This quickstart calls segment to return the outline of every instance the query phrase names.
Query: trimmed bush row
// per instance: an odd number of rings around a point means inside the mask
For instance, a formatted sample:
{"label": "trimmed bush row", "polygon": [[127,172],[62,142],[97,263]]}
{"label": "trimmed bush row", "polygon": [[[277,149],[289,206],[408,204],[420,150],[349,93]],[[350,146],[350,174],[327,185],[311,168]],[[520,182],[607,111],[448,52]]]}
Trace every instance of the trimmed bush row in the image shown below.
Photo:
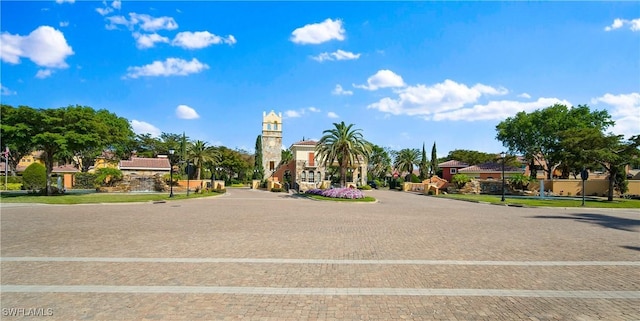
{"label": "trimmed bush row", "polygon": [[360,190],[352,188],[334,188],[325,190],[319,189],[311,189],[306,192],[308,194],[320,195],[321,196],[333,198],[358,199],[365,198],[364,194]]}

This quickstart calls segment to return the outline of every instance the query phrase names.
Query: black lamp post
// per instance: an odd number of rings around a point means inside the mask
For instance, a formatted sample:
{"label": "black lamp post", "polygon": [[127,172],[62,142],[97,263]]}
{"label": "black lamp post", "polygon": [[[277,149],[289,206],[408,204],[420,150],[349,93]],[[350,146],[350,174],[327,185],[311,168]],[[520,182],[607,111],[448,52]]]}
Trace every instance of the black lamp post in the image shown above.
{"label": "black lamp post", "polygon": [[170,198],[174,196],[173,191],[173,178],[172,180],[173,172],[173,163],[172,161],[173,155],[175,151],[174,149],[169,149],[169,154],[170,154],[169,158],[170,166],[170,194],[169,196]]}
{"label": "black lamp post", "polygon": [[505,152],[501,152],[500,154],[502,161],[502,193],[501,202],[505,202],[505,160],[506,154]]}
{"label": "black lamp post", "polygon": [[186,168],[187,174],[187,192],[186,196],[188,197],[189,196],[190,188],[190,174],[191,170],[190,166],[190,162],[188,159],[186,163],[187,164]]}

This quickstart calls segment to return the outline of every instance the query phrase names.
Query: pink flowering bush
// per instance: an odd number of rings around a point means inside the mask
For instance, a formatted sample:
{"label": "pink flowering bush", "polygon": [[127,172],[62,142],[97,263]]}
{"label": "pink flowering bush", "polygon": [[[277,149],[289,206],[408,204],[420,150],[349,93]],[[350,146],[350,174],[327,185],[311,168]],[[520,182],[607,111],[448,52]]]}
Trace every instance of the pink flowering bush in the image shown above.
{"label": "pink flowering bush", "polygon": [[320,189],[311,189],[306,192],[307,194],[320,195],[326,197],[335,198],[356,199],[360,199],[365,197],[363,193],[359,190],[354,188],[333,188],[331,189],[322,190]]}

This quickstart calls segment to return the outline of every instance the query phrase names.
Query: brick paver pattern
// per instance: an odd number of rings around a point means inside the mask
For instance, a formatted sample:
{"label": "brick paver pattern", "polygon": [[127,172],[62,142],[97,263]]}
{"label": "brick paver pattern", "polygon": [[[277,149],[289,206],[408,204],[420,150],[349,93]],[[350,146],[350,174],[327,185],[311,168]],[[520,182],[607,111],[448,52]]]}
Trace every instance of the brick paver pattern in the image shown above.
{"label": "brick paver pattern", "polygon": [[223,196],[155,204],[151,203],[57,206],[1,204],[0,287],[1,320],[72,320],[640,320],[640,210],[517,208],[455,201],[402,192],[376,191],[366,192],[380,201],[372,204],[344,203],[315,201],[284,194],[233,188]]}

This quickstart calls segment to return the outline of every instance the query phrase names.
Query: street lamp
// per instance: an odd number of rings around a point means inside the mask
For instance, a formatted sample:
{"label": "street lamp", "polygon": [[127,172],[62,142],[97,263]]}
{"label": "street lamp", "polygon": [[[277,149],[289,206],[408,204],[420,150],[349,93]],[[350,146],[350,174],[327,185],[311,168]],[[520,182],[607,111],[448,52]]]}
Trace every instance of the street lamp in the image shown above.
{"label": "street lamp", "polygon": [[501,152],[500,154],[502,161],[502,193],[501,202],[505,202],[505,160],[506,154],[505,152]]}
{"label": "street lamp", "polygon": [[174,196],[173,191],[173,178],[172,180],[173,172],[173,164],[172,160],[175,150],[173,149],[169,149],[169,154],[170,154],[169,158],[170,166],[170,194],[169,196],[170,198]]}
{"label": "street lamp", "polygon": [[186,196],[188,197],[189,196],[190,188],[190,174],[191,170],[190,165],[190,161],[188,160],[186,161],[187,167],[186,165],[187,179],[187,192]]}

